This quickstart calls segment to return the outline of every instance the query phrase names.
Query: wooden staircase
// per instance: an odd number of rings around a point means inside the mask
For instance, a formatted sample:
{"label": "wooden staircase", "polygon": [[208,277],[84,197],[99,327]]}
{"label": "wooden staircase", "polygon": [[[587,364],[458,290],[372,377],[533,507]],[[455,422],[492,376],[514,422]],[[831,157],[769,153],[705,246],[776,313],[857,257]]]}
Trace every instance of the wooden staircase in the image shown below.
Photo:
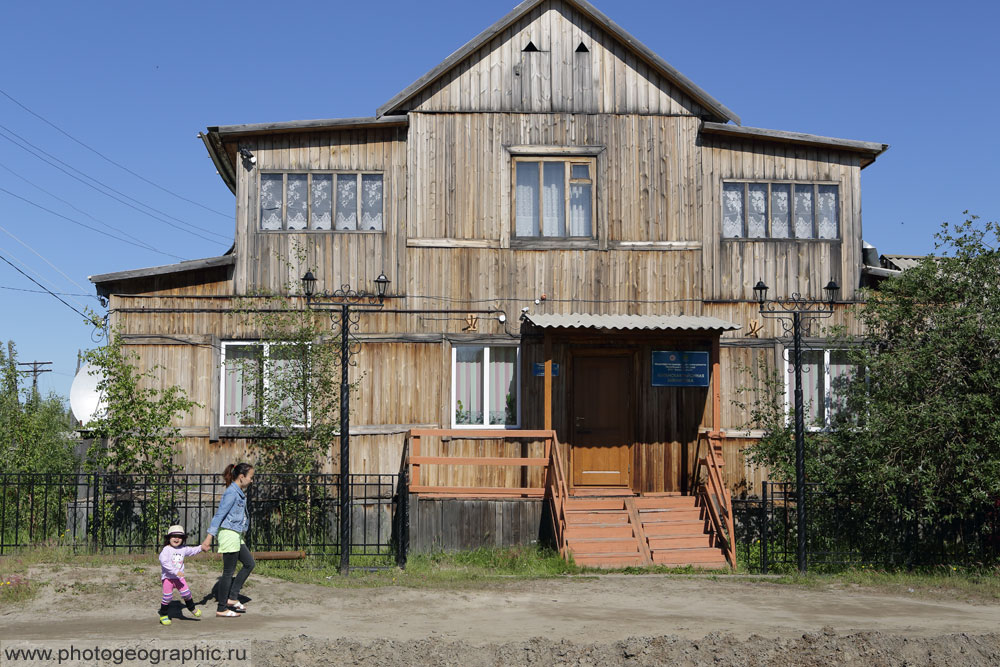
{"label": "wooden staircase", "polygon": [[576,564],[589,567],[618,568],[633,566],[664,565],[674,567],[690,566],[707,569],[726,568],[728,564],[724,550],[718,546],[705,507],[698,507],[698,498],[694,496],[667,496],[663,497],[618,497],[590,498],[570,497],[565,500],[565,556],[571,556]]}

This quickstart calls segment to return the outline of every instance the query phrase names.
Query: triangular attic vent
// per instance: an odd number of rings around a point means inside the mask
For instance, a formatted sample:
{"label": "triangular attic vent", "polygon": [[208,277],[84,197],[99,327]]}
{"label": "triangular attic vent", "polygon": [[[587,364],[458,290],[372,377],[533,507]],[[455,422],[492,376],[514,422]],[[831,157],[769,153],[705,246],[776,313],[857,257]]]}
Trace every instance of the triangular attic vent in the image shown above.
{"label": "triangular attic vent", "polygon": [[585,53],[589,52],[589,50],[586,45],[582,42],[581,42],[577,48],[576,51],[578,53]]}
{"label": "triangular attic vent", "polygon": [[523,52],[538,52],[539,50],[530,40],[523,50]]}

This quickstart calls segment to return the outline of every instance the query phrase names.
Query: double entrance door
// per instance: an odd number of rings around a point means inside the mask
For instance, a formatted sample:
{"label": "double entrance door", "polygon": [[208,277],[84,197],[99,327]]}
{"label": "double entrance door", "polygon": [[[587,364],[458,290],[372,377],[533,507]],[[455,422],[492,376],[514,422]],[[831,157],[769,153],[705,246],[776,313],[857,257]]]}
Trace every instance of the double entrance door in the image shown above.
{"label": "double entrance door", "polygon": [[631,483],[631,468],[634,415],[633,396],[633,359],[630,354],[616,355],[574,355],[572,362],[572,412],[570,416],[572,485],[576,487],[629,487]]}

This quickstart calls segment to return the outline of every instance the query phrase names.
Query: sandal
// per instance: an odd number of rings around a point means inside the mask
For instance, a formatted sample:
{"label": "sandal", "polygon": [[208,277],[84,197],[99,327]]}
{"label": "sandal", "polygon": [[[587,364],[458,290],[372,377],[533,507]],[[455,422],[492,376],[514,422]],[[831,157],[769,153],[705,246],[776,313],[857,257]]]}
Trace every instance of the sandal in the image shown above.
{"label": "sandal", "polygon": [[159,621],[161,625],[171,625],[171,621],[168,615],[164,615],[159,617]]}
{"label": "sandal", "polygon": [[236,618],[240,616],[239,614],[232,610],[228,609],[225,611],[217,611],[216,614],[217,617],[226,618]]}
{"label": "sandal", "polygon": [[241,602],[237,602],[235,603],[231,603],[227,605],[229,609],[233,610],[240,613],[246,613],[246,608]]}

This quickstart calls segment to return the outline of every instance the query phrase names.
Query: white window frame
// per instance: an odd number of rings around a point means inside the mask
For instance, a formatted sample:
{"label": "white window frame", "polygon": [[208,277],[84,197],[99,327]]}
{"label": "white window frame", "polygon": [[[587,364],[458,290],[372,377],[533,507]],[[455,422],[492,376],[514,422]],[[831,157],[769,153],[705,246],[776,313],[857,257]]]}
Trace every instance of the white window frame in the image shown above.
{"label": "white window frame", "polygon": [[[846,352],[844,348],[802,349],[803,354],[810,352],[822,352],[823,356],[824,398],[823,425],[810,420],[809,414],[806,415],[805,430],[815,432],[828,431],[831,427],[832,420],[833,398],[832,394],[831,353]],[[784,356],[785,378],[785,409],[786,419],[791,420],[791,415],[794,408],[794,364],[792,358],[794,354],[794,348],[786,347]],[[813,374],[803,372],[804,382],[806,377]],[[804,408],[808,408],[804,400]]]}
{"label": "white window frame", "polygon": [[[386,193],[385,174],[381,171],[359,170],[263,170],[257,176],[256,214],[257,218],[256,231],[262,233],[302,233],[381,234],[386,232]],[[381,176],[382,181],[382,229],[376,230],[353,229],[349,230],[336,228],[336,214],[337,180],[339,176],[352,176],[356,176],[356,224],[361,225],[363,207],[362,198],[364,176],[373,175]],[[265,175],[280,175],[282,192],[281,213],[281,229],[263,229],[262,224],[260,180]],[[312,179],[314,175],[332,175],[331,206],[331,229],[312,229]],[[287,191],[289,174],[307,175],[306,192],[307,197],[306,214],[306,229],[287,229],[287,214],[288,200]]]}
{"label": "white window frame", "polygon": [[[456,429],[479,430],[487,429],[496,430],[520,429],[521,389],[521,350],[520,346],[483,342],[485,343],[457,343],[452,345],[451,354],[451,381],[449,409],[451,428]],[[483,424],[457,424],[456,419],[456,373],[458,348],[483,348],[483,376],[484,380],[483,397]],[[515,369],[514,368],[516,392],[515,425],[502,424],[489,424],[489,415],[490,383],[488,378],[491,348],[514,348],[516,352]]]}
{"label": "white window frame", "polygon": [[[226,351],[228,347],[244,346],[251,346],[262,347],[262,352],[264,392],[269,388],[269,381],[270,373],[267,361],[270,356],[271,346],[285,346],[298,344],[291,342],[280,342],[276,343],[251,340],[228,340],[221,343],[221,358],[219,372],[219,417],[220,427],[229,428],[250,428],[271,426],[267,422],[266,415],[262,423],[242,424],[227,423],[227,414],[225,408],[226,384]],[[296,424],[295,428],[305,428],[308,423],[311,423],[311,412],[307,417],[307,424]]]}

